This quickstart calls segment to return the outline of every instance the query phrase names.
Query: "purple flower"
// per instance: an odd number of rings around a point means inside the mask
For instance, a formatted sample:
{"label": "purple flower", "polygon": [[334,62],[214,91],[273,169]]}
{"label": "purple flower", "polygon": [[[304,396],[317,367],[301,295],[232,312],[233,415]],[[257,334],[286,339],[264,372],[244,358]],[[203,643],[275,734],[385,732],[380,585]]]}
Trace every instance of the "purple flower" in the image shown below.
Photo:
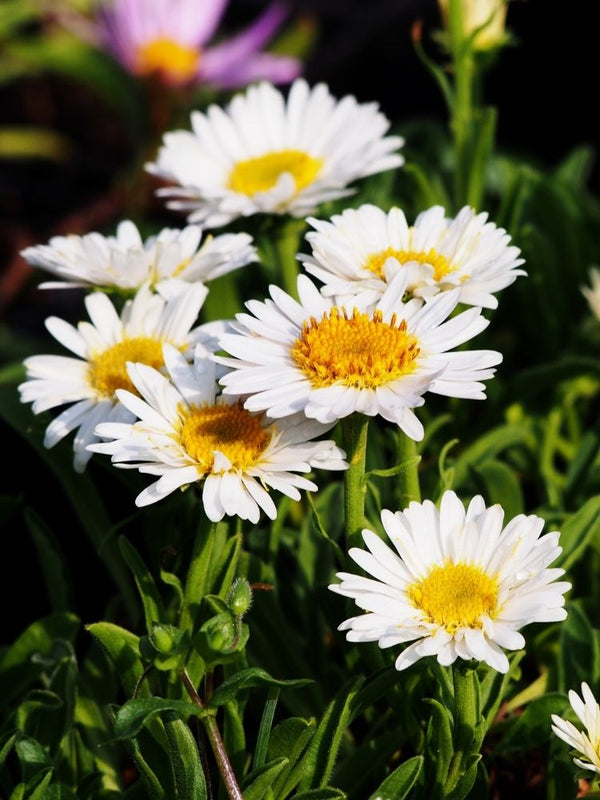
{"label": "purple flower", "polygon": [[114,0],[101,6],[100,17],[102,43],[129,71],[137,75],[157,74],[167,85],[178,86],[194,83],[205,83],[221,89],[237,88],[258,80],[267,80],[277,84],[289,83],[301,73],[301,62],[294,58],[260,52],[281,25],[288,11],[276,1],[249,27],[231,38],[219,42],[211,47],[205,46],[213,39],[226,8],[228,0]]}

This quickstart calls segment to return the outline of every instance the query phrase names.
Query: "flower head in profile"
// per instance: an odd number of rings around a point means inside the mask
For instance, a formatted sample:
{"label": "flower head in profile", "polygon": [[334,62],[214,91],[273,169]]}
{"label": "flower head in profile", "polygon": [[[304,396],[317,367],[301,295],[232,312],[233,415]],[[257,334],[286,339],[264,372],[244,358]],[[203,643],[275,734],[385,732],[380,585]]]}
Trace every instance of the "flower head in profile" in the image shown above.
{"label": "flower head in profile", "polygon": [[305,235],[312,248],[312,254],[299,256],[306,270],[323,282],[323,294],[336,295],[340,302],[348,302],[352,295],[367,291],[376,299],[398,272],[405,272],[407,277],[407,295],[424,299],[446,290],[461,287],[461,303],[496,309],[498,302],[494,293],[512,284],[518,276],[527,273],[517,267],[524,263],[518,248],[510,245],[510,237],[505,230],[488,221],[486,212],[478,214],[468,206],[463,207],[455,218],[447,218],[442,206],[435,206],[419,214],[413,226],[409,226],[401,208],[392,208],[388,213],[368,203],[356,209],[348,209],[326,221],[308,219],[314,230]]}
{"label": "flower head in profile", "polygon": [[595,318],[600,320],[600,269],[597,267],[591,267],[589,271],[590,286],[582,286],[581,291],[588,303],[590,309]]}
{"label": "flower head in profile", "polygon": [[92,455],[86,446],[97,440],[93,432],[97,424],[104,421],[123,421],[132,419],[132,413],[118,401],[117,390],[126,388],[135,391],[125,365],[130,361],[142,362],[158,369],[164,368],[162,345],[167,341],[192,360],[195,345],[200,342],[216,350],[216,334],[223,329],[224,323],[210,323],[193,327],[208,290],[200,284],[191,284],[187,292],[167,300],[143,286],[133,298],[126,302],[120,314],[104,293],[94,292],[84,299],[91,322],[83,321],[75,327],[56,316],[46,319],[46,327],[53,337],[76,356],[36,355],[25,360],[26,380],[19,387],[21,402],[32,403],[33,412],[37,414],[63,405],[68,406],[46,428],[44,446],[50,449],[73,430],[77,430],[74,441],[74,468],[81,473]]}
{"label": "flower head in profile", "polygon": [[272,520],[278,512],[268,489],[274,489],[296,500],[300,499],[299,489],[313,491],[318,487],[300,473],[310,472],[312,468],[345,469],[344,453],[330,440],[312,441],[329,428],[300,415],[277,424],[262,414],[249,413],[238,401],[225,398],[219,393],[214,364],[205,348],[198,345],[193,366],[173,347],[164,345],[164,357],[170,380],[154,369],[142,364],[129,364],[129,375],[138,394],[122,389],[117,392],[120,401],[138,420],[133,423],[106,422],[97,426],[96,433],[103,438],[113,440],[90,446],[91,450],[111,455],[115,466],[132,468],[159,477],[136,498],[136,505],[144,506],[160,500],[179,488],[201,482],[203,504],[208,518],[215,522],[227,515],[258,522],[261,509]]}
{"label": "flower head in profile", "polygon": [[[509,38],[505,30],[508,0],[460,0],[460,18],[462,25],[460,36],[465,39],[471,38],[471,47],[476,51],[484,51],[501,46],[507,43]],[[445,30],[450,31],[449,16],[449,6],[450,0],[437,0],[440,10]]]}
{"label": "flower head in profile", "polygon": [[166,228],[144,240],[133,221],[125,220],[118,225],[115,236],[106,236],[93,232],[84,235],[54,236],[48,244],[29,247],[20,253],[28,263],[55,274],[64,280],[40,284],[42,288],[90,287],[136,291],[145,283],[166,296],[188,289],[190,283],[208,281],[257,260],[257,253],[250,236],[244,233],[207,236],[201,245],[202,229],[194,224],[180,230]]}
{"label": "flower head in profile", "polygon": [[568,696],[572,709],[586,730],[579,730],[573,723],[554,714],[552,716],[552,731],[582,756],[582,758],[574,757],[573,762],[581,768],[600,774],[600,707],[588,684],[584,682],[581,685],[581,698],[575,691],[570,690]]}
{"label": "flower head in profile", "polygon": [[168,203],[171,208],[188,211],[188,220],[216,228],[236,218],[260,213],[281,214],[304,217],[324,201],[352,194],[349,185],[359,178],[400,166],[404,159],[396,152],[404,142],[399,136],[384,136],[391,124],[374,103],[361,104],[351,95],[337,101],[323,83],[310,88],[302,78],[292,84],[287,100],[271,83],[260,83],[235,96],[225,109],[212,104],[205,113],[198,111],[191,113],[192,131],[172,131],[165,135],[155,163],[146,165],[149,171],[176,185],[158,190],[161,195],[181,198]]}
{"label": "flower head in profile", "polygon": [[264,411],[274,419],[301,411],[322,423],[330,423],[356,412],[371,416],[379,415],[396,424],[411,438],[421,440],[425,431],[412,409],[423,405],[425,392],[463,398],[480,399],[485,398],[483,381],[495,375],[492,367],[502,360],[500,352],[484,350],[449,352],[482,331],[488,324],[479,307],[469,309],[448,320],[460,297],[459,289],[436,296],[424,305],[415,300],[402,304],[402,298],[406,289],[406,275],[398,274],[374,306],[357,296],[349,306],[339,306],[321,294],[307,276],[301,275],[298,280],[299,303],[276,286],[270,286],[271,299],[245,303],[252,314],[238,314],[231,330],[220,337],[221,348],[232,357],[214,356],[231,370],[221,380],[225,394],[246,396],[245,407],[253,411]]}
{"label": "flower head in profile", "polygon": [[524,648],[525,641],[519,629],[531,623],[566,619],[563,594],[571,587],[569,583],[555,581],[565,570],[548,568],[561,551],[558,531],[541,535],[544,521],[535,515],[519,515],[503,527],[504,512],[498,504],[486,508],[481,496],[474,497],[466,509],[453,491],[446,491],[442,496],[439,510],[431,501],[413,502],[402,512],[382,511],[381,519],[392,548],[373,532],[364,529],[363,536],[367,549],[353,548],[348,554],[371,578],[344,572],[337,575],[341,583],[329,586],[331,590],[351,599],[366,613],[346,620],[339,627],[352,642],[376,641],[383,648],[412,643],[401,652],[395,663],[397,670],[403,670],[425,656],[435,656],[441,665],[451,665],[457,658],[481,660],[499,672],[507,672],[509,664],[503,649],[515,650]]}
{"label": "flower head in profile", "polygon": [[174,87],[201,82],[220,89],[238,88],[257,80],[268,80],[274,83],[288,83],[301,73],[301,63],[295,58],[266,53],[261,50],[271,39],[280,27],[286,16],[285,6],[275,2],[252,24],[245,30],[231,38],[209,45],[216,34],[229,0],[111,0],[105,0],[101,7],[99,21],[101,42],[129,72],[141,76],[156,75],[166,84]]}

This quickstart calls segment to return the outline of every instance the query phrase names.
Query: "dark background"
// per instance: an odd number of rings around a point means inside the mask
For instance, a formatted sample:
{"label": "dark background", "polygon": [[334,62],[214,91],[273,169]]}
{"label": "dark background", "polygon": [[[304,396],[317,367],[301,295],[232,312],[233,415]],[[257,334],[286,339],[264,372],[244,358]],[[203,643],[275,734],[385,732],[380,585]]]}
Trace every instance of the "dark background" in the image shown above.
{"label": "dark background", "polygon": [[[0,162],[0,327],[18,338],[39,334],[44,316],[61,313],[56,293],[37,293],[30,271],[18,254],[28,244],[44,243],[55,232],[84,232],[102,225],[113,227],[115,210],[110,192],[116,176],[132,167],[134,155],[130,134],[123,122],[83,85],[49,74],[14,82],[0,87],[0,125],[42,123],[67,133],[76,146],[72,161],[65,165],[33,160]],[[592,22],[589,1],[515,0],[510,4],[507,26],[516,39],[488,75],[486,100],[499,108],[498,146],[550,166],[557,165],[576,145],[587,144],[595,148],[600,142],[597,102],[597,28]],[[437,52],[430,36],[439,24],[436,0],[292,0],[294,14],[313,16],[319,35],[307,61],[305,74],[310,83],[326,81],[336,97],[352,92],[362,102],[377,100],[386,116],[400,123],[414,118],[446,119],[445,108],[437,87],[415,55],[409,34],[415,18],[423,20],[424,44],[433,57]],[[50,491],[48,515],[63,522],[55,532],[64,539],[68,561],[78,567],[74,580],[74,609],[86,623],[102,616],[108,591],[107,579],[90,545],[81,536],[74,538],[70,532],[74,524],[48,474],[37,469],[37,457],[15,431],[3,430],[3,492],[35,505],[41,493]],[[30,622],[49,611],[34,548],[21,518],[10,514],[1,524],[3,577],[0,581],[0,608],[11,609],[3,623],[2,640],[8,643]],[[255,18],[265,4],[254,0],[232,0],[224,23],[234,28]],[[596,164],[589,180],[595,191],[600,186],[599,171]],[[9,575],[19,584],[18,602]]]}

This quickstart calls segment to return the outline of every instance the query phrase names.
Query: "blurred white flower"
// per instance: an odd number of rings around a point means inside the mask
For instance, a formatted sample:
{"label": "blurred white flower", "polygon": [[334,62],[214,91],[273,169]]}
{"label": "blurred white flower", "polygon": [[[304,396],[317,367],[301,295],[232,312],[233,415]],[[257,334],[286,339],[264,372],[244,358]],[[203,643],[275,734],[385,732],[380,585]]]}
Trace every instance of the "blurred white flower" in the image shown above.
{"label": "blurred white flower", "polygon": [[600,774],[600,708],[588,684],[584,682],[581,686],[581,697],[573,690],[569,691],[569,700],[573,710],[585,728],[586,732],[578,730],[571,722],[553,714],[552,719],[552,731],[581,755],[584,759],[575,757],[573,761],[577,766]]}

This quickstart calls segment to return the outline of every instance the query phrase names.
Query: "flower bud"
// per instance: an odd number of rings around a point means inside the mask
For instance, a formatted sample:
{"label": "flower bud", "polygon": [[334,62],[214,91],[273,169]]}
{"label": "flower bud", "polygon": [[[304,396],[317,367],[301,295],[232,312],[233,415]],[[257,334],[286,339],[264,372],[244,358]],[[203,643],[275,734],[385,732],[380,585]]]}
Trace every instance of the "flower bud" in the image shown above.
{"label": "flower bud", "polygon": [[[473,49],[479,51],[488,50],[503,45],[507,40],[505,25],[507,9],[507,0],[455,0],[461,4],[462,32],[462,38],[465,39],[474,34],[477,29],[481,28],[474,38],[472,44]],[[438,0],[444,28],[449,30],[449,5],[452,0]]]}
{"label": "flower bud", "polygon": [[246,614],[252,605],[252,590],[248,581],[244,578],[236,578],[232,585],[228,598],[228,605],[234,615],[240,617]]}

